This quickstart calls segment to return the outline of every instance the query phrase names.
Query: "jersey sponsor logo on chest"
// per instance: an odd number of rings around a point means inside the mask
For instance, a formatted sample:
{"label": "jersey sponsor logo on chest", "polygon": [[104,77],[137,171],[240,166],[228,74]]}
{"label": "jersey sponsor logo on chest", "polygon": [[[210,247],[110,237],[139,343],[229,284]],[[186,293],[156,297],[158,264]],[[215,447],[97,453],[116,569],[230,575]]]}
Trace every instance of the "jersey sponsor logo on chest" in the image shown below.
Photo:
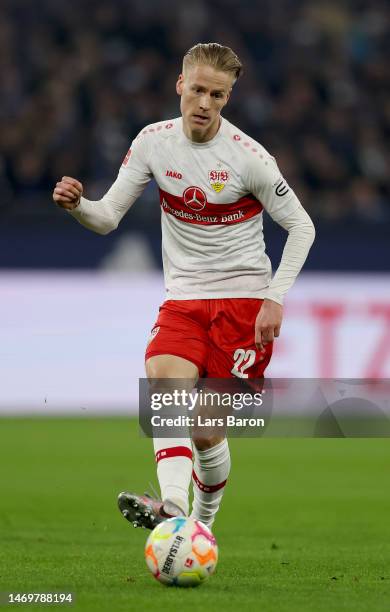
{"label": "jersey sponsor logo on chest", "polygon": [[186,206],[192,210],[197,211],[204,209],[207,203],[207,198],[205,192],[200,188],[195,186],[191,186],[184,190],[183,195],[183,199]]}
{"label": "jersey sponsor logo on chest", "polygon": [[222,191],[229,179],[229,172],[225,170],[210,170],[208,175],[210,184],[214,191],[218,193]]}
{"label": "jersey sponsor logo on chest", "polygon": [[261,204],[252,194],[248,194],[242,197],[237,201],[228,203],[212,203],[208,201],[206,194],[203,189],[197,186],[191,186],[186,188],[181,196],[171,194],[159,188],[161,206],[164,212],[183,222],[204,225],[228,225],[243,222],[261,213],[263,208]]}

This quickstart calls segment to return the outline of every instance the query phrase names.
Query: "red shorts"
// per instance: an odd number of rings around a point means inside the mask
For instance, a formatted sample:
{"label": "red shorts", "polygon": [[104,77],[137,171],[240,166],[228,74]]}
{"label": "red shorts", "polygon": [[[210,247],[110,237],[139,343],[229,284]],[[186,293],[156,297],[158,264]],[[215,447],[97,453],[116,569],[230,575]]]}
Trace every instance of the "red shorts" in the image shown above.
{"label": "red shorts", "polygon": [[248,298],[226,298],[224,299],[174,300],[165,301],[159,310],[159,316],[152,330],[145,357],[146,360],[153,356],[164,354],[175,355],[189,360],[198,367],[200,377],[217,378],[261,378],[272,356],[272,343],[267,344],[263,353],[256,349],[254,336],[256,318],[263,300]]}

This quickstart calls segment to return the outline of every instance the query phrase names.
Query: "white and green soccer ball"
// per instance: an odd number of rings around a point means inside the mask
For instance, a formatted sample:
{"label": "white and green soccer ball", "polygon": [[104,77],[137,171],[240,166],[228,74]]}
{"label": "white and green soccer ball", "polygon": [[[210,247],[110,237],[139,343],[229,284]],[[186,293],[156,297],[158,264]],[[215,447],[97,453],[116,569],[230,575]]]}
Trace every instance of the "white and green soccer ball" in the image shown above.
{"label": "white and green soccer ball", "polygon": [[149,535],[145,548],[145,557],[147,565],[153,576],[163,584],[190,587],[198,586],[208,579],[215,570],[218,558],[218,549],[215,537],[210,530],[201,522],[188,517],[174,517],[160,523]]}

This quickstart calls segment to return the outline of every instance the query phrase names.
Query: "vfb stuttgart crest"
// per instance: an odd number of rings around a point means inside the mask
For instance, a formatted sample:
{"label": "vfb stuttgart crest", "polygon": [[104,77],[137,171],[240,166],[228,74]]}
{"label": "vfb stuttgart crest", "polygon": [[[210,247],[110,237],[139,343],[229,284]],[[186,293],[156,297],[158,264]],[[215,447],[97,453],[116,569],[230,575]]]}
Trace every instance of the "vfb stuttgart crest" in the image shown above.
{"label": "vfb stuttgart crest", "polygon": [[225,185],[229,179],[229,175],[228,171],[224,170],[210,170],[209,173],[209,181],[211,185],[215,192],[219,193],[224,189]]}

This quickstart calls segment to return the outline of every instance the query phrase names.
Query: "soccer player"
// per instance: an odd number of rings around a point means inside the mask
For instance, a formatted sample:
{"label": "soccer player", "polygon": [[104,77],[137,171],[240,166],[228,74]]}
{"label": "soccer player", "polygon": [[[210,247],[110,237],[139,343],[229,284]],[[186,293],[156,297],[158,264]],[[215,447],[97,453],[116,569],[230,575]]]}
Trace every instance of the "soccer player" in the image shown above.
{"label": "soccer player", "polygon": [[[294,282],[306,258],[315,234],[312,221],[281,174],[273,157],[258,143],[222,117],[221,113],[242,70],[242,63],[230,48],[214,43],[194,45],[185,55],[175,89],[180,97],[181,117],[162,121],[145,127],[134,140],[123,162],[116,180],[106,194],[96,202],[83,197],[83,186],[77,179],[64,176],[54,189],[53,199],[86,227],[101,234],[113,231],[153,177],[159,186],[162,228],[162,251],[167,298],[161,307],[146,350],[146,373],[149,379],[185,379],[194,387],[199,377],[260,379],[271,357],[274,338],[279,336],[283,313],[283,298]],[[189,488],[192,476],[194,497],[192,516],[211,526],[219,507],[230,470],[230,454],[226,436],[215,435],[206,439],[195,434],[191,445],[191,438],[153,438],[161,500],[133,493],[120,493],[118,504],[123,515],[136,526],[151,528],[169,516],[189,515]],[[288,232],[280,264],[272,279],[270,262],[266,254],[262,229],[263,209]]]}

